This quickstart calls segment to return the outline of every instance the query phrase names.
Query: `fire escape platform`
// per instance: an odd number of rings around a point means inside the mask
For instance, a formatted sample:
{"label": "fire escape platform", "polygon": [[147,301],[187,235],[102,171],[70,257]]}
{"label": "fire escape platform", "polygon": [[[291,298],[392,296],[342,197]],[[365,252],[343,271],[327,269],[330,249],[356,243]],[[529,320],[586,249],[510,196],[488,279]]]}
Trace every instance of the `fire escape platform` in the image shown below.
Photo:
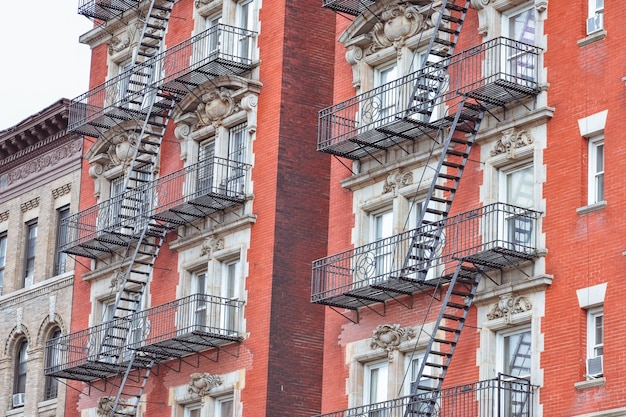
{"label": "fire escape platform", "polygon": [[336,12],[345,13],[350,15],[357,16],[375,3],[375,0],[323,0],[323,7],[327,8]]}
{"label": "fire escape platform", "polygon": [[[46,343],[47,354],[55,354],[58,361],[45,369],[46,375],[87,382],[125,372],[132,352],[136,352],[133,363],[133,368],[139,369],[150,366],[152,359],[157,363],[217,348],[228,343],[243,341],[241,327],[244,301],[235,299],[227,299],[206,294],[196,294],[154,307],[86,329],[65,335]],[[102,347],[103,340],[120,339],[119,346]]]}
{"label": "fire escape platform", "polygon": [[70,106],[68,130],[89,136],[96,137],[125,121],[134,120],[140,123],[148,117],[158,117],[164,115],[164,109],[170,108],[172,101],[180,101],[183,96],[201,84],[222,75],[241,75],[253,68],[251,56],[255,32],[226,25],[219,24],[141,63],[72,100]]}
{"label": "fire escape platform", "polygon": [[96,259],[137,241],[140,237],[142,220],[149,219],[160,222],[160,227],[172,228],[189,223],[218,211],[243,204],[246,198],[243,186],[250,166],[241,162],[215,157],[211,157],[172,173],[77,213],[64,220],[67,230],[66,241],[60,243],[60,250],[66,253]]}
{"label": "fire escape platform", "polygon": [[[539,212],[501,203],[495,203],[450,217],[443,222],[418,228],[314,261],[312,269],[312,302],[339,308],[353,309],[381,302],[404,295],[417,292],[450,282],[457,264],[461,261],[483,266],[485,270],[501,269],[535,259],[538,253],[535,241]],[[436,253],[430,267],[426,269],[418,260],[403,271],[403,255],[409,251],[409,245],[415,244],[414,236],[418,236],[417,242],[427,242],[435,227],[442,227],[444,237],[437,246]]]}
{"label": "fire escape platform", "polygon": [[104,21],[108,21],[121,15],[126,11],[139,6],[141,0],[80,0],[78,11],[78,14],[88,17]]}
{"label": "fire escape platform", "polygon": [[[464,97],[471,100],[464,111],[470,121],[480,108],[486,110],[535,96],[541,91],[538,82],[538,63],[540,48],[505,38],[496,38],[436,63],[432,63],[413,73],[334,105],[320,111],[318,130],[318,151],[355,160],[410,140],[436,140],[437,132],[452,125],[455,107]],[[431,88],[432,81],[440,79],[442,70],[446,70],[447,75],[446,82],[447,86],[440,95]],[[492,62],[492,67],[482,72],[484,62]],[[448,114],[440,115],[444,106],[449,108]]]}

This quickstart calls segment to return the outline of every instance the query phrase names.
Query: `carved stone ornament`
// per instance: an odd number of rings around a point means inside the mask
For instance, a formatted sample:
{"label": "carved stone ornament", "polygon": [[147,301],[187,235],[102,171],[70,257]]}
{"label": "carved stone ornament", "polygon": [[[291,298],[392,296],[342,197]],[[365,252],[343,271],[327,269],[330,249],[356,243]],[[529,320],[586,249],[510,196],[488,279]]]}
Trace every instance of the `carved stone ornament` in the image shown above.
{"label": "carved stone ornament", "polygon": [[202,96],[202,101],[198,106],[196,113],[200,121],[199,126],[207,126],[211,124],[218,126],[224,118],[232,114],[236,109],[236,105],[231,91],[225,88],[221,88],[218,90],[213,90]]}
{"label": "carved stone ornament", "polygon": [[421,13],[419,13],[417,6],[409,4],[398,4],[394,5],[390,5],[382,12],[380,20],[374,27],[371,33],[373,42],[369,49],[369,54],[377,50],[394,45],[398,49],[404,46],[406,39],[418,33],[419,31],[427,28],[425,20]]}
{"label": "carved stone ornament", "polygon": [[497,303],[493,304],[487,314],[487,318],[490,320],[498,319],[503,317],[509,321],[510,316],[516,314],[526,312],[532,310],[532,304],[529,298],[524,295],[506,294],[508,295],[503,295]]}
{"label": "carved stone ornament", "polygon": [[[98,399],[98,402],[96,412],[98,416],[110,416],[115,402],[115,397],[111,396],[103,396]],[[113,415],[115,416],[128,415],[135,415],[135,408],[129,400],[124,399],[120,399]]]}
{"label": "carved stone ornament", "polygon": [[194,373],[190,375],[191,379],[188,385],[187,390],[190,395],[194,397],[199,397],[201,398],[208,395],[211,389],[215,388],[223,383],[221,376],[217,375],[212,375],[208,373]]}
{"label": "carved stone ornament", "polygon": [[110,160],[114,166],[120,165],[125,166],[131,161],[133,154],[133,150],[138,142],[137,135],[133,133],[120,133],[114,136],[111,141],[113,145],[109,148],[108,153]]}
{"label": "carved stone ornament", "polygon": [[120,36],[114,36],[109,40],[108,45],[108,50],[110,56],[125,49],[129,47],[131,42],[130,36],[127,34]]}
{"label": "carved stone ornament", "polygon": [[383,190],[382,194],[391,193],[395,193],[400,188],[413,183],[413,176],[412,172],[395,172],[397,173],[392,173],[388,176],[383,185]]}
{"label": "carved stone ornament", "polygon": [[510,128],[502,132],[502,137],[496,143],[494,147],[490,152],[491,156],[495,156],[506,153],[508,158],[513,159],[515,158],[515,150],[531,144],[534,142],[534,138],[526,131],[516,131],[515,128]]}
{"label": "carved stone ornament", "polygon": [[207,239],[202,243],[201,252],[202,256],[208,255],[211,259],[214,251],[220,250],[224,248],[224,239],[220,238],[211,237]]}
{"label": "carved stone ornament", "polygon": [[412,339],[416,337],[414,330],[408,327],[402,329],[399,324],[390,325],[388,324],[377,326],[373,333],[370,345],[372,349],[381,348],[387,352],[389,362],[392,362],[394,357],[394,352],[398,350],[399,345],[403,342]]}

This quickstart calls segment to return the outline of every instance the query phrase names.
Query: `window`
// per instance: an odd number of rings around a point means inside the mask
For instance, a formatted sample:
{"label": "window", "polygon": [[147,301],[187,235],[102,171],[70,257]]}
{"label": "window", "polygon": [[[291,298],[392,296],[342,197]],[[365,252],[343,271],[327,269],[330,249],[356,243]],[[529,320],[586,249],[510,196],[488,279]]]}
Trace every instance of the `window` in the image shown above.
{"label": "window", "polygon": [[604,327],[604,316],[602,306],[597,308],[589,309],[587,312],[587,377],[597,377],[602,375],[603,371],[603,363],[602,365],[603,353]]}
{"label": "window", "polygon": [[6,262],[7,240],[7,233],[0,233],[0,296],[2,292],[4,280]]}
{"label": "window", "polygon": [[240,273],[240,260],[236,260],[223,264],[223,276],[221,282],[221,295],[224,299],[224,305],[222,313],[222,325],[225,332],[229,334],[236,334],[238,330],[238,314],[238,286],[237,284]]}
{"label": "window", "polygon": [[193,305],[193,327],[201,331],[204,331],[207,325],[207,319],[208,315],[207,306],[207,302],[205,297],[206,291],[206,281],[207,275],[205,270],[201,272],[196,272],[192,274],[192,293],[194,296],[192,301]]}
{"label": "window", "polygon": [[197,192],[199,197],[213,191],[214,174],[215,164],[215,143],[212,137],[211,139],[200,142],[198,153],[198,171]]}
{"label": "window", "polygon": [[68,234],[68,226],[65,221],[69,218],[70,212],[69,206],[65,206],[57,210],[57,247],[55,252],[54,275],[58,275],[66,272],[67,254],[59,251],[59,246],[64,243],[68,242],[69,237]]}
{"label": "window", "polygon": [[206,57],[199,57],[202,59],[208,57],[211,59],[215,59],[215,54],[218,54],[220,50],[221,36],[221,30],[220,25],[222,22],[222,18],[221,14],[217,14],[219,15],[214,15],[206,19],[205,24],[205,28],[208,32],[206,47]]}
{"label": "window", "polygon": [[[388,399],[388,360],[366,364],[364,368],[364,378],[363,401],[364,405],[377,403],[385,401]],[[378,413],[375,411],[370,412],[369,417],[382,417],[385,410],[382,410]]]}
{"label": "window", "polygon": [[387,240],[382,240],[393,236],[393,210],[387,210],[387,211],[376,213],[372,215],[372,228],[371,241],[376,242],[373,255],[373,261],[375,268],[375,273],[377,277],[383,275],[387,272],[390,272],[392,267],[392,255],[393,245]]}
{"label": "window", "polygon": [[186,405],[184,408],[184,417],[201,417],[202,413],[201,414],[202,408],[201,404],[189,404],[191,405]]}
{"label": "window", "polygon": [[599,137],[589,140],[589,145],[588,182],[588,204],[594,204],[604,201],[604,137]]}
{"label": "window", "polygon": [[26,223],[26,239],[24,272],[22,286],[24,288],[28,288],[33,284],[35,265],[36,243],[37,238],[38,224],[36,220]]}
{"label": "window", "polygon": [[226,397],[218,397],[215,401],[215,414],[214,412],[215,417],[234,417],[233,402],[233,396],[228,396]]}
{"label": "window", "polygon": [[229,131],[228,154],[228,161],[229,167],[226,180],[225,187],[228,195],[240,195],[244,190],[246,169],[244,165],[246,160],[246,122],[233,127]]}
{"label": "window", "polygon": [[[517,9],[510,13],[505,15],[503,31],[504,36],[516,41],[531,45],[535,45],[536,41],[536,32],[535,11],[534,4],[521,9]],[[530,82],[534,81],[535,67],[533,54],[520,50],[520,48],[514,46],[511,48],[507,48],[506,59],[506,71],[519,83]]]}
{"label": "window", "polygon": [[511,331],[498,335],[498,340],[499,344],[497,352],[500,371],[502,375],[500,406],[500,414],[505,415],[516,416],[527,415],[530,405],[530,396],[527,387],[526,381],[530,380],[531,372],[532,347],[531,330],[517,330],[512,332]]}
{"label": "window", "polygon": [[[56,378],[49,376],[45,376],[45,383],[44,400],[48,400],[57,398],[58,392],[58,381]],[[47,355],[45,361],[45,368],[48,369],[60,365],[61,357],[58,343],[51,349],[47,349]],[[59,328],[55,328],[50,334],[49,340],[53,340],[58,338],[61,336],[61,332]]]}
{"label": "window", "polygon": [[27,370],[28,350],[28,342],[26,339],[22,339],[17,345],[14,368],[14,377],[13,400],[13,408],[24,406],[24,396],[26,385]]}
{"label": "window", "polygon": [[[380,94],[372,99],[379,101],[372,104],[372,119],[382,125],[388,123],[390,118],[396,113],[396,108],[399,90],[398,86],[390,86],[381,89]],[[377,67],[374,73],[374,87],[382,87],[393,81],[397,80],[399,75],[398,72],[397,63],[395,62]]]}
{"label": "window", "polygon": [[[242,0],[237,5],[237,21],[236,25],[240,28],[246,30],[252,30],[254,26],[253,17],[253,0]],[[252,38],[248,36],[238,37],[238,52],[237,56],[247,60],[251,59],[252,45]]]}
{"label": "window", "polygon": [[604,14],[604,0],[589,0],[588,7],[587,30],[587,35],[603,30],[604,28],[604,24],[603,20]]}
{"label": "window", "polygon": [[511,249],[516,249],[517,246],[527,246],[532,243],[533,235],[533,220],[525,216],[523,212],[519,216],[512,213],[519,212],[518,208],[525,209],[532,209],[534,205],[534,169],[533,165],[527,165],[522,167],[518,167],[508,171],[501,171],[500,186],[501,201],[517,208],[511,209],[511,214],[507,214],[503,220],[505,223],[501,229],[505,233],[501,237],[507,244],[512,245]]}

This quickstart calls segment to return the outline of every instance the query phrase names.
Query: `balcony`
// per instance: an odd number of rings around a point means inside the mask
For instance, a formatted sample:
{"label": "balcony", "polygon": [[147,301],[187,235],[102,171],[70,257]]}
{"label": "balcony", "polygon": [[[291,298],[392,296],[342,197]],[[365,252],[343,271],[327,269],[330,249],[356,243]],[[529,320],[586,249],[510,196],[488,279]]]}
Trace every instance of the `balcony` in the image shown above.
{"label": "balcony", "polygon": [[110,20],[119,16],[129,9],[138,7],[141,0],[79,0],[78,14],[104,21]]}
{"label": "balcony", "polygon": [[220,210],[239,205],[245,201],[245,183],[249,165],[240,162],[213,157],[174,172],[77,213],[63,220],[67,233],[60,238],[59,250],[63,252],[96,259],[104,254],[112,253],[116,249],[137,240],[147,219],[151,219],[165,222],[173,227],[186,224]]}
{"label": "balcony", "polygon": [[336,12],[340,12],[349,14],[355,16],[357,16],[375,3],[375,0],[323,0],[323,7],[330,9]]}
{"label": "balcony", "polygon": [[[499,107],[524,98],[537,95],[540,90],[538,79],[540,48],[505,38],[497,38],[438,62],[430,64],[415,72],[320,111],[318,127],[318,151],[356,160],[374,152],[387,149],[404,141],[433,136],[435,131],[452,126],[455,111],[462,98],[467,98],[487,109]],[[439,90],[437,86],[443,82],[446,88]],[[444,108],[448,108],[448,114],[444,113]]]}
{"label": "balcony", "polygon": [[[448,218],[440,223],[425,224],[418,228],[316,260],[312,265],[312,302],[340,308],[354,309],[403,295],[408,295],[437,285],[449,282],[459,261],[469,262],[483,266],[486,270],[499,269],[527,260],[532,260],[537,254],[536,235],[539,212],[502,203],[495,203]],[[433,254],[426,249],[422,257],[406,256],[416,247],[433,248],[432,237],[436,228],[443,228],[442,237]],[[407,274],[407,270],[424,272]],[[433,260],[428,264],[430,256]]]}
{"label": "balcony", "polygon": [[70,104],[68,129],[88,136],[97,137],[105,131],[124,121],[131,120],[143,121],[148,116],[158,117],[170,106],[173,100],[178,100],[199,85],[220,75],[239,75],[251,69],[253,65],[252,57],[255,32],[219,24],[143,62],[72,100]]}
{"label": "balcony", "polygon": [[[512,377],[500,374],[497,378],[446,388],[432,394],[422,394],[414,396],[407,396],[379,403],[367,405],[321,415],[314,417],[425,417],[429,416],[448,417],[533,417],[538,415],[534,402],[534,395],[538,388],[525,379]],[[431,410],[433,400],[436,404]]]}
{"label": "balcony", "polygon": [[[241,331],[243,301],[212,296],[204,294],[196,294],[136,313],[123,318],[117,319],[51,340],[46,345],[47,357],[54,358],[45,370],[45,375],[88,382],[125,371],[132,351],[138,352],[133,365],[139,368],[147,366],[150,357],[159,362],[174,359],[242,340]],[[116,345],[112,346],[110,340],[117,340]],[[106,345],[101,341],[109,341]]]}

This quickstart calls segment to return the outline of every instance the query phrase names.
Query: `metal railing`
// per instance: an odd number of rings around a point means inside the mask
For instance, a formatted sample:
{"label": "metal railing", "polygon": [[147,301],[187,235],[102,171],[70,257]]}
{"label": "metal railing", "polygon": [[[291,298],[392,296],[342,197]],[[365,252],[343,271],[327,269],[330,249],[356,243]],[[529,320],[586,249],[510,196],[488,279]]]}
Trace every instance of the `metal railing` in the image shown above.
{"label": "metal railing", "polygon": [[337,12],[347,13],[356,16],[370,7],[375,3],[375,0],[323,0],[323,4],[322,7],[328,8]]}
{"label": "metal railing", "polygon": [[[494,203],[450,217],[436,224],[426,224],[414,229],[316,260],[312,264],[312,302],[323,303],[328,299],[371,286],[384,286],[388,281],[419,282],[424,280],[424,274],[407,274],[405,269],[425,270],[431,249],[424,249],[422,256],[406,256],[417,246],[434,249],[428,272],[425,276],[425,280],[436,279],[450,273],[460,260],[467,260],[491,268],[500,268],[535,256],[537,246],[536,241],[539,212],[503,203]],[[443,228],[441,240],[433,243],[431,237],[438,228]]]}
{"label": "metal railing", "polygon": [[[121,367],[130,355],[131,350],[144,350],[155,344],[168,340],[179,339],[183,340],[193,334],[197,334],[209,339],[222,340],[226,343],[235,340],[241,340],[241,331],[243,301],[202,294],[195,294],[190,296],[138,312],[125,317],[112,320],[98,325],[49,340],[46,344],[46,357],[54,358],[45,369],[45,374],[64,378],[89,380],[120,371]],[[161,354],[157,359],[165,360],[191,354],[192,343],[187,343],[183,352],[169,350],[167,355]],[[208,350],[207,343],[203,343],[200,350]],[[101,345],[107,334],[108,346]],[[117,341],[115,345],[110,344],[113,339]]]}
{"label": "metal railing", "polygon": [[[104,252],[109,252],[112,246],[125,244],[136,237],[136,232],[147,218],[154,218],[178,224],[185,224],[210,213],[245,201],[245,178],[250,165],[240,162],[216,157],[212,157],[137,187],[63,219],[61,227],[68,232],[62,235],[59,251],[86,256],[96,256]],[[84,246],[87,250],[77,250],[76,246]]]}
{"label": "metal railing", "polygon": [[[320,111],[318,126],[318,150],[355,158],[361,153],[353,154],[354,148],[364,144],[376,144],[383,147],[398,141],[384,142],[390,133],[397,133],[401,140],[411,137],[416,137],[450,124],[451,120],[444,111],[445,107],[452,108],[464,96],[474,98],[487,108],[497,107],[524,97],[538,94],[539,60],[541,49],[524,43],[501,37],[481,44],[441,61],[429,64],[417,71]],[[445,82],[445,88],[438,90],[433,84]]]}
{"label": "metal railing", "polygon": [[[387,401],[314,416],[315,417],[425,417],[429,416],[444,417],[533,417],[537,415],[534,403],[534,395],[538,388],[525,379],[500,374],[497,378],[442,389],[440,392],[428,393],[412,396],[406,396]],[[430,405],[435,402],[434,410],[429,415]]]}
{"label": "metal railing", "polygon": [[[123,120],[142,119],[151,107],[152,101],[168,99],[155,95],[160,88],[171,92],[187,93],[196,86],[217,76],[243,73],[252,67],[255,32],[222,24],[218,24],[203,32],[135,66],[72,100],[69,109],[68,130],[94,136],[99,135],[101,129],[111,128]],[[160,107],[156,105],[153,109],[160,111]]]}
{"label": "metal railing", "polygon": [[109,20],[120,15],[126,11],[134,7],[138,7],[140,0],[79,0],[78,14],[104,21]]}

